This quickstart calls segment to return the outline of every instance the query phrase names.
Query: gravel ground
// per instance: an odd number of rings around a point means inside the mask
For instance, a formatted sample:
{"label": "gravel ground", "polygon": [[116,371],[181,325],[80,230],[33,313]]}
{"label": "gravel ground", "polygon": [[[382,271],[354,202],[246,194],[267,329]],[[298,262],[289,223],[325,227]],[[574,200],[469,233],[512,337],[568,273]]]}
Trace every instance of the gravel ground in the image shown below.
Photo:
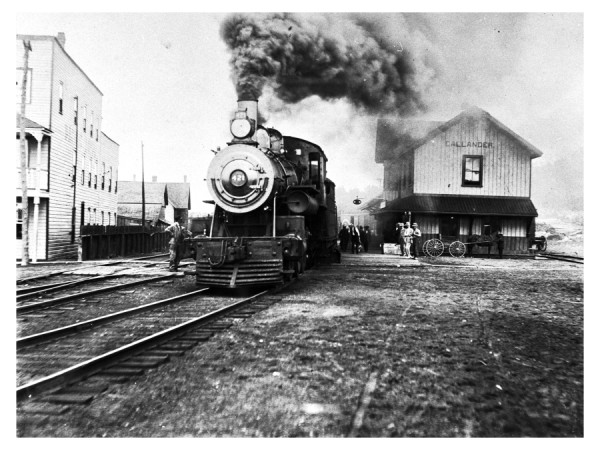
{"label": "gravel ground", "polygon": [[69,412],[34,422],[17,419],[17,436],[74,437],[252,437],[281,436],[332,437],[355,436],[382,437],[436,437],[583,436],[583,266],[558,261],[437,258],[415,262],[390,255],[343,255],[343,264],[308,272],[282,295],[282,301],[163,365],[125,384],[115,385],[86,407],[73,406]]}

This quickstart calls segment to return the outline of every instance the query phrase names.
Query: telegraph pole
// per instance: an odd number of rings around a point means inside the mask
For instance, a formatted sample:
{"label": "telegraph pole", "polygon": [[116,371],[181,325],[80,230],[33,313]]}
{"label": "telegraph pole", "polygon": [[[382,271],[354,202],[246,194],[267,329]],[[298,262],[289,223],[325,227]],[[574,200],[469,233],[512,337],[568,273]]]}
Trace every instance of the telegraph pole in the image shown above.
{"label": "telegraph pole", "polygon": [[142,195],[142,231],[144,232],[146,227],[145,226],[145,191],[144,170],[144,149],[143,140],[141,143],[142,165],[142,191],[141,189]]}
{"label": "telegraph pole", "polygon": [[32,50],[30,41],[23,41],[24,49],[24,63],[21,92],[20,132],[20,148],[21,180],[22,220],[22,251],[21,266],[27,266],[29,262],[29,234],[28,229],[29,223],[28,210],[27,159],[28,147],[25,132],[25,119],[27,95],[28,68],[29,62],[29,54]]}

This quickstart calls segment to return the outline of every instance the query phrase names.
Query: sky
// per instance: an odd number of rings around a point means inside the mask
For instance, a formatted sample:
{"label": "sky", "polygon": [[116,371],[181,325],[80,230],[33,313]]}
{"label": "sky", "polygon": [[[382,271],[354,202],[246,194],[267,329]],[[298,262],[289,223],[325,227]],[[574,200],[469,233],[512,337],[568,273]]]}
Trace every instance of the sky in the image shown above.
{"label": "sky", "polygon": [[[210,207],[201,201],[209,198],[205,183],[206,171],[215,148],[225,146],[230,139],[229,122],[236,107],[237,96],[230,66],[231,53],[221,36],[220,27],[231,13],[34,13],[30,11],[16,14],[17,34],[66,35],[66,51],[103,92],[102,130],[120,145],[119,180],[141,180],[141,150],[143,142],[145,180],[157,175],[158,181],[181,182],[185,175],[191,184],[192,210],[210,212]],[[383,31],[405,27],[397,36],[400,43],[417,59],[417,75],[423,74],[421,94],[426,107],[418,116],[434,120],[451,120],[467,104],[481,107],[545,153],[534,164],[550,164],[570,152],[583,155],[584,91],[583,15],[576,13],[495,14],[491,13],[429,13],[404,17],[394,13],[368,15],[369,21],[380,24]],[[269,125],[288,135],[304,138],[320,145],[328,156],[328,175],[341,188],[360,188],[382,184],[383,166],[374,162],[376,113],[359,108],[345,97],[327,99],[312,94],[295,103],[284,103],[268,86],[259,100],[259,109]],[[330,24],[342,23],[347,17],[330,16]]]}

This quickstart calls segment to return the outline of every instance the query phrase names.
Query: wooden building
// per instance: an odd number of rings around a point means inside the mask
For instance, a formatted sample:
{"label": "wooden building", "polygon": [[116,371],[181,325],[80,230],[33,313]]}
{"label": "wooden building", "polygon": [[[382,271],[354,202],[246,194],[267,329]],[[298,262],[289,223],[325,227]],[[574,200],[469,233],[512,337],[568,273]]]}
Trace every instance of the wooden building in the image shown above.
{"label": "wooden building", "polygon": [[424,240],[434,237],[449,241],[458,240],[466,242],[470,234],[494,238],[500,231],[504,236],[506,254],[527,253],[530,235],[534,232],[537,212],[531,200],[531,161],[543,153],[482,109],[472,107],[447,122],[438,122],[384,119],[378,120],[375,159],[384,165],[384,203],[376,213],[378,231],[385,236],[385,242],[393,242],[394,225],[398,222],[418,222]]}
{"label": "wooden building", "polygon": [[77,259],[80,242],[80,226],[87,224],[112,225],[116,223],[117,201],[117,176],[119,145],[102,132],[102,93],[65,50],[65,36],[61,33],[56,36],[16,35],[16,110],[17,114],[16,133],[17,167],[17,259],[22,257],[22,211],[20,150],[22,81],[25,64],[25,42],[29,42],[32,50],[28,52],[28,81],[26,86],[25,131],[27,150],[27,168],[29,235],[29,253],[32,261],[41,260]]}
{"label": "wooden building", "polygon": [[[176,217],[181,217],[183,226],[188,223],[188,217],[191,206],[190,184],[186,182],[181,183],[173,182],[157,182],[154,176],[153,181],[144,183],[145,203],[145,216],[146,224],[153,226],[160,226],[160,224],[172,224]],[[141,224],[142,210],[142,182],[134,181],[120,181],[118,201],[118,219],[119,225],[126,225]]]}

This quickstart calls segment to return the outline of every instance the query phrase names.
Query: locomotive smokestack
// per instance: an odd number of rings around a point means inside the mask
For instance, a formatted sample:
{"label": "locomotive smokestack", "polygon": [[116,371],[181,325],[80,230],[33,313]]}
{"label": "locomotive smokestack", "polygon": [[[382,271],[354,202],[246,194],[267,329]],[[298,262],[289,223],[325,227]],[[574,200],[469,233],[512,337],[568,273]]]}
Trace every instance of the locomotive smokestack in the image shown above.
{"label": "locomotive smokestack", "polygon": [[258,100],[251,93],[241,94],[238,100],[238,110],[242,111],[245,110],[247,114],[248,119],[254,120],[255,125],[255,129],[254,133],[251,138],[254,141],[256,141],[256,129],[258,125]]}

